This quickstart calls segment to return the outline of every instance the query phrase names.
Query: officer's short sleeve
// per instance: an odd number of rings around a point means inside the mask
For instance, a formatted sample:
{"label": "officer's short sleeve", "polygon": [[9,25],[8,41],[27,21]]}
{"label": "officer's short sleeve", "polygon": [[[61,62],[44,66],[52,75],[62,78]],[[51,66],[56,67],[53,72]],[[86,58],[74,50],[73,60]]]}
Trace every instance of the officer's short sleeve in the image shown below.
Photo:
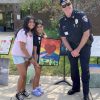
{"label": "officer's short sleeve", "polygon": [[87,16],[83,13],[81,17],[82,27],[82,31],[83,33],[89,29],[91,29],[91,24]]}
{"label": "officer's short sleeve", "polygon": [[63,28],[63,24],[61,20],[59,22],[59,34],[61,37],[65,37],[64,31]]}
{"label": "officer's short sleeve", "polygon": [[33,46],[37,46],[38,44],[38,36],[34,35],[33,38]]}

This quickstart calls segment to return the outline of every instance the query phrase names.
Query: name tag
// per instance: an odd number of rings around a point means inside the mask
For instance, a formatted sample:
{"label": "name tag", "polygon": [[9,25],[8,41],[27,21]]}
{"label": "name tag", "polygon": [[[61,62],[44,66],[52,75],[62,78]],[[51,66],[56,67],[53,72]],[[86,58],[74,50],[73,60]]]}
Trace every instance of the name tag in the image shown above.
{"label": "name tag", "polygon": [[64,32],[65,35],[69,35],[69,33],[68,32]]}

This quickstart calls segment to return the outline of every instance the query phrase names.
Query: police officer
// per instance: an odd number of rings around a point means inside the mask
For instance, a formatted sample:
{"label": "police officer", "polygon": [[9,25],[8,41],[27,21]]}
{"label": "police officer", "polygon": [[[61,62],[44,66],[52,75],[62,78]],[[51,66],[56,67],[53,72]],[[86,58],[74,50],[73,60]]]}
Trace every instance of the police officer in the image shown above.
{"label": "police officer", "polygon": [[90,76],[89,69],[89,62],[91,49],[91,45],[93,40],[93,38],[91,34],[91,25],[89,20],[85,14],[83,13],[85,12],[81,12],[74,10],[73,11],[73,6],[70,0],[60,0],[60,4],[63,12],[64,12],[64,15],[62,19],[61,17],[59,24],[59,28],[60,34],[62,41],[64,44],[68,51],[68,56],[71,67],[71,78],[73,83],[72,88],[72,89],[68,91],[68,95],[71,95],[77,92],[80,92],[80,78],[78,66],[78,59],[80,59],[80,63],[82,71],[82,77],[83,93],[84,95],[83,100],[90,100],[89,95],[89,80]]}

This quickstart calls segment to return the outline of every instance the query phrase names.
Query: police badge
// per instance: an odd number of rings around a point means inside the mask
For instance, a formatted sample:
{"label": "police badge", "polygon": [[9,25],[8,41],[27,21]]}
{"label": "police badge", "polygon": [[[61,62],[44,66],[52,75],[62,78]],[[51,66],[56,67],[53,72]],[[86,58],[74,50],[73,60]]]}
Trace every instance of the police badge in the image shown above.
{"label": "police badge", "polygon": [[75,19],[75,24],[78,24],[78,19]]}

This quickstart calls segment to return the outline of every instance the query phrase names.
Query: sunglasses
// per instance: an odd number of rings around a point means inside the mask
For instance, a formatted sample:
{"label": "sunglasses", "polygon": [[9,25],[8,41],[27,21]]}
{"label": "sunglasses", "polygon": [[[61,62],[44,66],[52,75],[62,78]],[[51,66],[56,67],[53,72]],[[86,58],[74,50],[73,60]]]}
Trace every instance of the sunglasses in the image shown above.
{"label": "sunglasses", "polygon": [[66,7],[71,5],[71,3],[66,3],[62,5],[61,4],[62,8],[66,8]]}

